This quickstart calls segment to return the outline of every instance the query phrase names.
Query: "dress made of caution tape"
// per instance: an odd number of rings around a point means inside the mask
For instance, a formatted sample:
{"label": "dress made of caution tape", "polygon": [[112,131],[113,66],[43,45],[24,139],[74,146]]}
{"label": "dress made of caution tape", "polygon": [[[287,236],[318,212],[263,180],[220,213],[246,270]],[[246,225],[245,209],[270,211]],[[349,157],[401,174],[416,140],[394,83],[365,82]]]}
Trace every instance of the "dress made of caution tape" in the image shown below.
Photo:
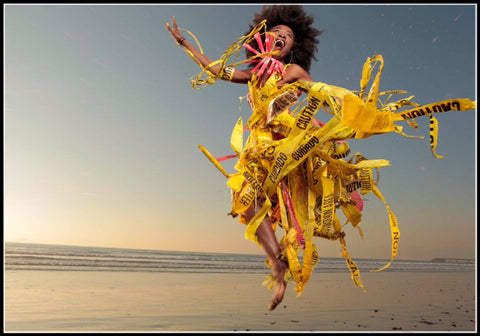
{"label": "dress made of caution tape", "polygon": [[[380,77],[383,67],[382,55],[376,55],[365,62],[360,83],[360,90],[356,92],[319,82],[298,81],[278,88],[276,84],[282,77],[281,69],[274,72],[263,86],[258,85],[259,78],[254,74],[249,83],[248,100],[253,112],[244,126],[241,115],[232,131],[231,146],[238,157],[234,173],[227,173],[218,161],[203,146],[198,145],[202,151],[227,178],[227,185],[232,191],[232,201],[231,214],[247,227],[245,237],[258,243],[256,231],[266,215],[270,217],[273,230],[282,230],[283,236],[279,242],[283,258],[289,263],[286,279],[296,282],[295,290],[300,295],[320,259],[313,238],[317,237],[339,242],[354,284],[364,289],[359,270],[347,251],[343,225],[349,223],[360,230],[363,205],[361,196],[372,193],[384,202],[389,219],[391,235],[391,260],[377,272],[390,266],[397,254],[400,234],[397,218],[379,190],[376,177],[379,168],[388,166],[389,162],[383,159],[369,160],[359,153],[351,153],[347,140],[365,138],[379,134],[395,132],[408,137],[396,122],[405,121],[412,127],[417,127],[415,118],[425,116],[430,117],[430,145],[434,157],[442,158],[436,152],[438,129],[434,114],[453,110],[466,111],[476,108],[476,102],[468,99],[452,99],[422,106],[411,101],[413,96],[389,103],[393,94],[402,94],[406,91],[379,92]],[[230,56],[238,52],[239,46],[253,39],[266,22],[262,22],[248,35],[241,38],[227,50],[220,60],[214,63],[230,69],[242,63],[227,63]],[[200,75],[191,83],[213,84],[215,80],[225,75],[221,69],[217,76],[204,69],[203,74],[207,74],[207,80],[200,80]],[[314,122],[315,116],[320,110],[332,116],[329,121],[320,125]],[[257,209],[254,217],[247,221],[243,214],[251,207]],[[340,223],[339,210],[343,213],[347,223]],[[245,128],[251,133],[244,142]],[[307,98],[299,100],[299,92],[303,92]],[[399,112],[406,105],[414,108]],[[367,92],[367,87],[372,78],[372,84]],[[379,98],[386,96],[384,102]],[[376,68],[376,77],[372,76]]]}

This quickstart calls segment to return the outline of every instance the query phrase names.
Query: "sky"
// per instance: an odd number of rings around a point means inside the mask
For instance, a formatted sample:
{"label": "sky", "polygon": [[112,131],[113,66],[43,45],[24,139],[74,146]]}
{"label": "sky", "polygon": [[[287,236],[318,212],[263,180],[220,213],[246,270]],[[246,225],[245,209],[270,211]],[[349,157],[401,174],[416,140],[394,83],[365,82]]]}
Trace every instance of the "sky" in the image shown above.
{"label": "sky", "polygon": [[[232,5],[163,4],[113,5],[9,5],[4,6],[4,241],[163,250],[262,254],[261,247],[244,237],[246,227],[226,214],[230,211],[230,194],[225,178],[197,148],[200,143],[216,157],[232,154],[230,135],[238,116],[248,119],[250,110],[244,103],[239,111],[239,98],[246,95],[248,86],[220,81],[201,90],[192,89],[189,79],[201,70],[172,39],[164,25],[175,15],[179,26],[195,34],[208,57],[218,59],[235,40],[246,33],[255,12],[261,12],[260,4]],[[314,80],[354,90],[358,90],[363,65],[368,57],[381,53],[385,62],[379,91],[402,90],[415,97],[414,102],[425,104],[453,98],[476,99],[476,5],[348,5],[304,5],[305,10],[315,18],[314,27],[324,31],[310,73]],[[369,159],[387,159],[391,165],[381,169],[379,188],[398,220],[401,234],[397,259],[426,260],[436,257],[476,258],[477,141],[476,110],[465,112],[451,111],[437,116],[439,124],[438,153],[446,158],[437,160],[430,151],[428,118],[419,118],[418,130],[400,122],[407,134],[426,137],[422,140],[387,134],[349,142],[352,152],[359,152]],[[383,203],[371,194],[366,196],[362,221],[363,239],[351,225],[345,226],[347,248],[353,258],[390,259],[390,230],[387,212]],[[340,243],[315,238],[320,257],[340,257]],[[222,162],[228,173],[233,172],[234,160]],[[320,120],[328,122],[330,115],[318,114]]]}

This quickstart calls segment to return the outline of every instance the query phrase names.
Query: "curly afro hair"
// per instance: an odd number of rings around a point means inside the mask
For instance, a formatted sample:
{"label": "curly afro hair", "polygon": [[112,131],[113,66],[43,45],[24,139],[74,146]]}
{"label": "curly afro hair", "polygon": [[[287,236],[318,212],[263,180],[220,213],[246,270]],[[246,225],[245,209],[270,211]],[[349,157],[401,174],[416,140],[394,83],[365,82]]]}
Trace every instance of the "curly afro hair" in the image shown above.
{"label": "curly afro hair", "polygon": [[[316,38],[324,32],[311,26],[314,20],[312,15],[307,15],[301,5],[273,5],[271,6],[263,6],[262,12],[254,14],[253,24],[249,25],[249,32],[262,21],[266,19],[267,30],[279,25],[285,25],[291,28],[295,36],[295,42],[293,48],[293,57],[290,63],[294,63],[300,66],[309,73],[312,59],[317,60],[315,54],[318,50],[317,45],[320,41]],[[254,54],[246,48],[246,54],[247,58],[252,57]],[[258,45],[254,39],[250,44],[258,50]],[[252,68],[256,64],[251,64]]]}

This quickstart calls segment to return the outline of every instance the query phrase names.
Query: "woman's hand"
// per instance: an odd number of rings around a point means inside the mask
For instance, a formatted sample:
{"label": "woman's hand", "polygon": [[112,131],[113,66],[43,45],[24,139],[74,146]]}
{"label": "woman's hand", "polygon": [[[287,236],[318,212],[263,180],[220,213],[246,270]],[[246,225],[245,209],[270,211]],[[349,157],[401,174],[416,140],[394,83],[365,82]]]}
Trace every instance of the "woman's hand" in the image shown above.
{"label": "woman's hand", "polygon": [[182,35],[178,28],[178,26],[175,19],[175,16],[173,16],[172,19],[172,23],[173,29],[168,22],[167,24],[166,22],[166,27],[169,32],[179,45],[183,45],[182,44],[185,39]]}
{"label": "woman's hand", "polygon": [[[206,69],[212,73],[212,74],[217,75],[220,68],[219,64],[212,64],[212,60],[206,56],[200,51],[191,43],[182,36],[181,30],[185,31],[187,30],[179,29],[174,15],[172,18],[172,25],[166,22],[166,27],[167,29],[175,40],[177,44],[181,46],[188,51],[189,55],[194,59],[197,64],[201,65],[202,69]],[[227,78],[221,78],[221,79],[230,81],[232,82],[246,84],[250,80],[252,75],[250,70],[235,70],[231,76]]]}

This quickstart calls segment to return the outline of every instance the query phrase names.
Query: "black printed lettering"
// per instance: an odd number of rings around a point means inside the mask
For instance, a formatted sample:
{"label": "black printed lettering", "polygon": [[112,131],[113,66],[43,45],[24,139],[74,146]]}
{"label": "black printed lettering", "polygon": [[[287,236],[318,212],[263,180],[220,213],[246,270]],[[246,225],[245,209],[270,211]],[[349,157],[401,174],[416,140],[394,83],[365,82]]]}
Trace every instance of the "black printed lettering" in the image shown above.
{"label": "black printed lettering", "polygon": [[349,194],[356,190],[362,186],[362,182],[360,181],[353,181],[353,182],[346,185],[345,188]]}
{"label": "black printed lettering", "polygon": [[323,201],[322,210],[322,215],[323,217],[322,222],[324,227],[331,227],[333,224],[333,215],[332,211],[334,203],[334,198],[331,194],[324,197],[323,196],[322,203]]}
{"label": "black printed lettering", "polygon": [[433,112],[434,113],[446,112],[452,110],[461,110],[461,106],[459,101],[454,100],[443,103],[432,105],[428,105],[418,109],[407,112],[402,113],[401,115],[403,119],[413,119],[425,115],[429,115]]}
{"label": "black printed lettering", "polygon": [[367,190],[371,190],[372,188],[369,171],[368,169],[361,169],[360,172],[359,177],[362,182],[362,185],[363,189]]}
{"label": "black printed lettering", "polygon": [[393,235],[392,250],[392,254],[396,255],[395,254],[397,253],[399,240],[399,232],[394,232]]}
{"label": "black printed lettering", "polygon": [[292,158],[298,161],[300,160],[312,150],[315,146],[315,145],[319,143],[319,139],[317,137],[313,136],[306,144],[299,146],[297,150],[295,150],[292,154]]}
{"label": "black printed lettering", "polygon": [[262,192],[263,191],[261,186],[257,183],[256,179],[247,171],[244,171],[243,174],[247,180],[252,186],[253,184],[254,189],[258,192]]}
{"label": "black printed lettering", "polygon": [[320,100],[314,97],[311,97],[311,98],[306,106],[302,109],[298,118],[296,126],[301,129],[305,130],[310,122],[312,118],[319,106]]}
{"label": "black printed lettering", "polygon": [[286,162],[287,158],[286,154],[282,152],[280,152],[274,164],[270,173],[269,178],[271,182],[275,183],[279,176],[281,171],[284,166]]}
{"label": "black printed lettering", "polygon": [[253,190],[248,191],[246,194],[242,196],[239,202],[243,205],[246,206],[248,206],[254,198],[254,194]]}

